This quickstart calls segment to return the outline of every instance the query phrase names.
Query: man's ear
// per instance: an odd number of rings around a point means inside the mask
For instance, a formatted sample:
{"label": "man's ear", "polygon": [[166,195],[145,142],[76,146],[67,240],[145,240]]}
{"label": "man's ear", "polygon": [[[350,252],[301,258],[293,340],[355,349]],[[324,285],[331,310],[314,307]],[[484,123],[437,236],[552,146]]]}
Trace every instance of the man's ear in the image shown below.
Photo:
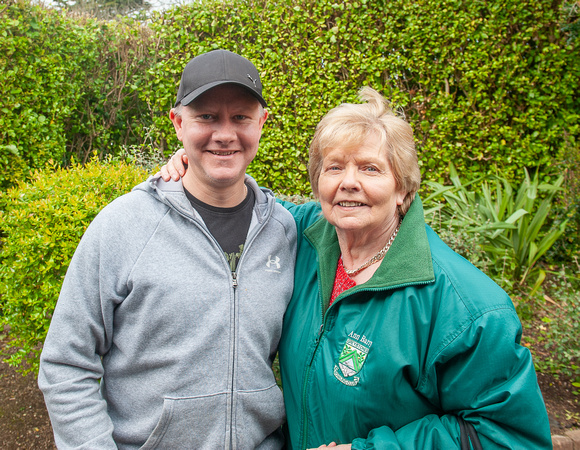
{"label": "man's ear", "polygon": [[182,142],[182,118],[180,115],[176,115],[174,109],[172,108],[169,113],[169,116],[174,126],[178,140]]}
{"label": "man's ear", "polygon": [[260,122],[260,127],[261,129],[269,116],[269,114],[268,110],[264,109],[264,114],[261,119]]}

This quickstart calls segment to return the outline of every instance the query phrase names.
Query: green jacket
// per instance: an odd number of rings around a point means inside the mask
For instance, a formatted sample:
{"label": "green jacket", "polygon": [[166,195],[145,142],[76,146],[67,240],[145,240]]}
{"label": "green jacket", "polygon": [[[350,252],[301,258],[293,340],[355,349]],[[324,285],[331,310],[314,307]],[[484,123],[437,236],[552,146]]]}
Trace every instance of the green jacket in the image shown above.
{"label": "green jacket", "polygon": [[425,225],[421,201],[416,197],[402,224],[398,235],[374,276],[366,283],[346,291],[327,309],[340,251],[334,227],[321,217],[319,204],[313,203],[287,207],[294,216],[298,227],[298,246],[294,292],[285,316],[279,355],[288,425],[287,444],[293,449],[317,447],[331,442],[352,443],[352,449],[451,449],[460,447],[457,415],[474,424],[484,448],[536,449],[552,447],[548,419],[529,351],[520,345],[521,325],[509,296],[489,278],[442,242],[433,230]]}

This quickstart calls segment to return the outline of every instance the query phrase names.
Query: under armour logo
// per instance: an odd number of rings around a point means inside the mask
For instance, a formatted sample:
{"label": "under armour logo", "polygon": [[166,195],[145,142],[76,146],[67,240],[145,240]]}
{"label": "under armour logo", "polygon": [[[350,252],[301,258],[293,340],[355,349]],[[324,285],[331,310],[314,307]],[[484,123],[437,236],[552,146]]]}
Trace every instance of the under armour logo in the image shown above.
{"label": "under armour logo", "polygon": [[266,264],[267,267],[270,268],[273,266],[274,266],[278,269],[280,269],[280,258],[277,256],[276,255],[274,259],[270,254],[269,257],[269,258]]}
{"label": "under armour logo", "polygon": [[256,80],[251,77],[250,74],[247,74],[247,76],[253,83],[255,88],[256,86],[257,88],[256,81]]}

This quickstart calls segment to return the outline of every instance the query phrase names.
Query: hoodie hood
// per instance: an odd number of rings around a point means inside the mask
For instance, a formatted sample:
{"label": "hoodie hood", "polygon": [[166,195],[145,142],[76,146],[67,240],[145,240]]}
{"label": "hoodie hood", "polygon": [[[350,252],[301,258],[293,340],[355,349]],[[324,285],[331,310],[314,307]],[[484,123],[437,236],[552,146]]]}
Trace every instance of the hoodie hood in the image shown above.
{"label": "hoodie hood", "polygon": [[[165,182],[160,175],[153,175],[143,182],[133,188],[133,190],[140,190],[147,193],[161,202],[175,209],[182,214],[191,218],[201,219],[199,215],[192,206],[190,202],[185,194],[182,180]],[[253,178],[246,174],[245,177],[245,182],[248,187],[254,191],[255,197],[255,206],[254,210],[257,219],[260,223],[264,221],[275,204],[275,199],[271,190],[265,188],[261,188]]]}

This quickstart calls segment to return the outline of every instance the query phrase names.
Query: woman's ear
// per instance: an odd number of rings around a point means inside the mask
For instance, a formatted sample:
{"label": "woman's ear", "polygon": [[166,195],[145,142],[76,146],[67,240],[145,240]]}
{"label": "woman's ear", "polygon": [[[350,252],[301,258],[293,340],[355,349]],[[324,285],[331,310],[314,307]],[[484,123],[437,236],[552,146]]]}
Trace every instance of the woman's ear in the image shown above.
{"label": "woman's ear", "polygon": [[408,193],[407,191],[397,191],[396,196],[396,202],[398,206],[401,206],[404,202],[405,198],[407,197]]}

